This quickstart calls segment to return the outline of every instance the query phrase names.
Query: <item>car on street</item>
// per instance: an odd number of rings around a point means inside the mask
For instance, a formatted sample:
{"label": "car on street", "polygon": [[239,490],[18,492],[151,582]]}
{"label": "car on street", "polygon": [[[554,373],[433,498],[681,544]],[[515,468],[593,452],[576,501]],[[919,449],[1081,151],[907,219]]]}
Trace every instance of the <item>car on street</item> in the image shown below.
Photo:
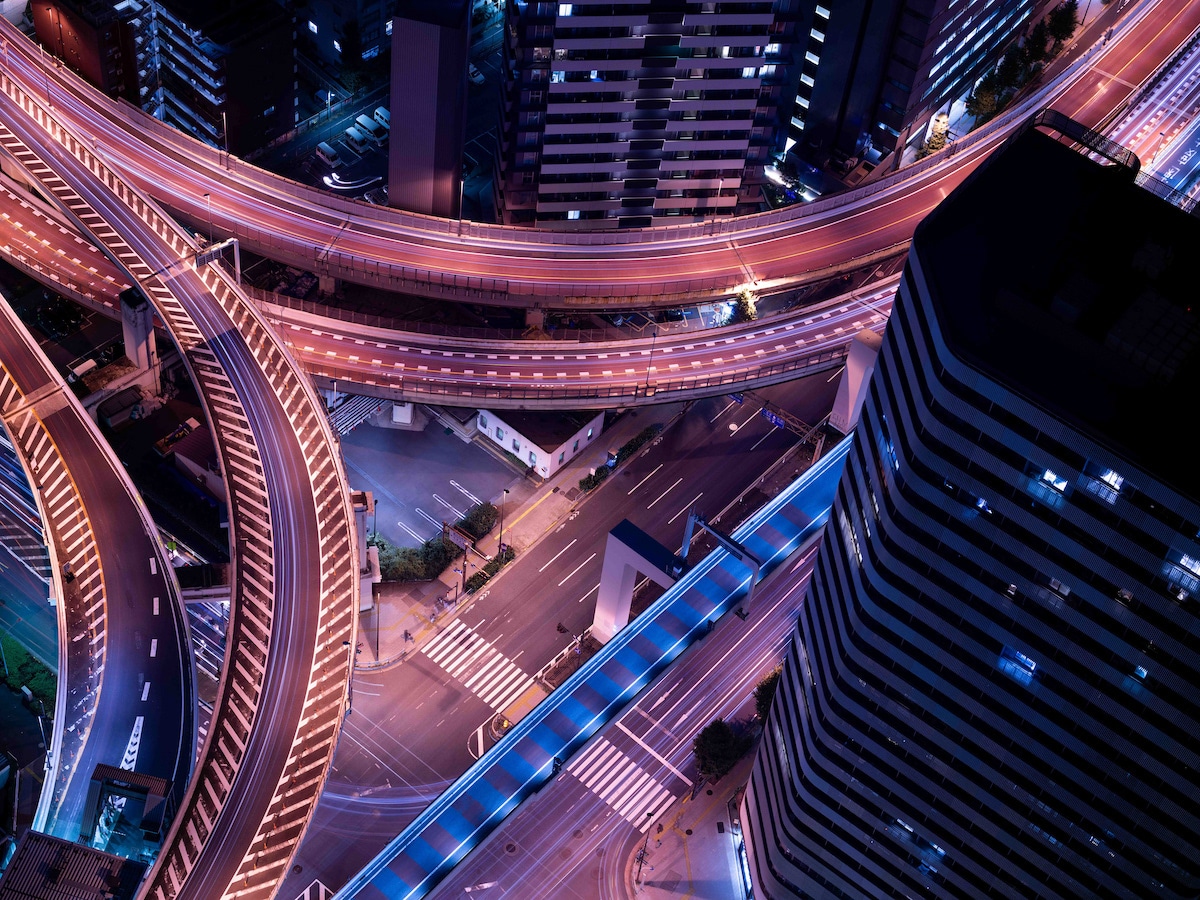
{"label": "car on street", "polygon": [[468,74],[471,82],[477,85],[481,85],[485,83],[485,79],[481,71],[476,66],[474,63],[469,63],[468,68]]}

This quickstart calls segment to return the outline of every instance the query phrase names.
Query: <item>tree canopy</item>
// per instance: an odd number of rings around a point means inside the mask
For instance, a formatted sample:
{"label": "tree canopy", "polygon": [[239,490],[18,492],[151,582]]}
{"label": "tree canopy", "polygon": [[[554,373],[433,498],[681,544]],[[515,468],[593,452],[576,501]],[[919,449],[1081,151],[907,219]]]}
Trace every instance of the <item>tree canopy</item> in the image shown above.
{"label": "tree canopy", "polygon": [[693,749],[696,758],[699,774],[703,779],[716,781],[729,772],[750,748],[752,742],[748,736],[738,734],[724,719],[718,718],[705,727],[694,740]]}

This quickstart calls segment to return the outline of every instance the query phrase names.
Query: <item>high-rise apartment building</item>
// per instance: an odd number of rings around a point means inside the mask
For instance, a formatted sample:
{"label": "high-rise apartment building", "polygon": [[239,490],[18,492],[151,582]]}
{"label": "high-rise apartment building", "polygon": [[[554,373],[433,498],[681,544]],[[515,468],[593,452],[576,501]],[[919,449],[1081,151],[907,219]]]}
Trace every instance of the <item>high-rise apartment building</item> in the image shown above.
{"label": "high-rise apartment building", "polygon": [[155,4],[163,110],[160,117],[181,130],[215,146],[226,147],[237,156],[258,148],[291,129],[295,122],[296,77],[294,16],[272,0],[161,0]]}
{"label": "high-rise apartment building", "polygon": [[52,0],[29,5],[37,40],[72,69],[109,96],[124,99],[137,105],[152,104],[157,77],[156,58],[153,37],[153,10],[149,3],[141,0]]}
{"label": "high-rise apartment building", "polygon": [[152,115],[209,144],[243,155],[293,128],[296,118],[295,28],[292,13],[270,0],[71,0],[48,0],[31,5],[38,40],[65,63],[110,96],[126,98]]}
{"label": "high-rise apartment building", "polygon": [[1037,130],[1028,130],[977,171],[918,227],[807,597],[804,601],[744,801],[743,824],[757,898],[1179,898],[1200,893],[1200,472],[1185,418],[1200,388],[1200,328],[1195,301],[1193,249],[1200,244],[1200,223],[1133,184],[1133,166],[1097,163]]}
{"label": "high-rise apartment building", "polygon": [[394,12],[403,16],[408,6],[421,4],[422,0],[412,3],[408,0],[401,0],[398,7],[395,0],[308,0],[298,7],[298,17],[301,21],[302,34],[309,42],[320,60],[338,69],[358,67],[362,61],[379,55],[391,43],[390,21]]}
{"label": "high-rise apartment building", "polygon": [[495,184],[497,212],[505,223],[587,228],[649,225],[657,216],[696,218],[758,209],[764,168],[772,153],[782,149],[795,86],[791,63],[798,0],[724,0],[712,3],[677,0],[554,3],[513,0],[506,5],[501,120]]}
{"label": "high-rise apartment building", "polygon": [[802,157],[822,163],[833,154],[849,157],[884,156],[922,139],[931,118],[965,93],[1004,50],[1033,11],[1034,0],[804,0],[799,9],[798,82],[788,139]]}

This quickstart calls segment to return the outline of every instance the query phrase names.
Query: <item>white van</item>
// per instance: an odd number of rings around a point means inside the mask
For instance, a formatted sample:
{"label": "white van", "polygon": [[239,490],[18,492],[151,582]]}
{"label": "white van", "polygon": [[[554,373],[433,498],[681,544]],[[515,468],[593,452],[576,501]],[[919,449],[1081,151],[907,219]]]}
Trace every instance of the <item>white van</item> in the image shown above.
{"label": "white van", "polygon": [[371,140],[376,144],[380,144],[387,138],[387,133],[374,119],[363,114],[356,117],[356,126]]}
{"label": "white van", "polygon": [[368,149],[369,143],[369,139],[356,126],[352,126],[344,131],[344,140],[351,149],[358,153],[363,153]]}
{"label": "white van", "polygon": [[374,112],[374,120],[384,129],[390,132],[390,111],[386,108],[381,106],[376,108]]}
{"label": "white van", "polygon": [[341,165],[342,161],[332,146],[325,142],[320,142],[316,149],[316,156],[332,167],[336,167]]}

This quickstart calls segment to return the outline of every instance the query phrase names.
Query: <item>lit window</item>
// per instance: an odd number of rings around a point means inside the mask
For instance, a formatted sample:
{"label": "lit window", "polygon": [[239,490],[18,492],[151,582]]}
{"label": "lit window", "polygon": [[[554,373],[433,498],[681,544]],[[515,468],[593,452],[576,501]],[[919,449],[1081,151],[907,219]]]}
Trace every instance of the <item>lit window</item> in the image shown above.
{"label": "lit window", "polygon": [[308,28],[311,33],[316,34],[318,33],[318,26],[313,21],[309,20],[307,24],[308,24]]}
{"label": "lit window", "polygon": [[496,436],[498,441],[503,441],[505,434],[504,430],[499,426],[497,426],[495,432],[496,430]]}
{"label": "lit window", "polygon": [[1185,554],[1181,555],[1179,565],[1193,574],[1200,575],[1200,559],[1195,558]]}
{"label": "lit window", "polygon": [[572,453],[576,453],[578,451],[579,447],[579,441],[577,438],[574,442],[573,446]]}
{"label": "lit window", "polygon": [[1061,492],[1065,491],[1067,484],[1067,480],[1059,476],[1051,470],[1046,469],[1041,477],[1041,481],[1051,487],[1055,490]]}
{"label": "lit window", "polygon": [[766,46],[766,55],[775,55],[780,53],[781,49],[781,45],[778,43],[771,43]]}
{"label": "lit window", "polygon": [[479,424],[479,428],[486,431],[488,427],[488,422],[487,417],[481,414],[478,420]]}
{"label": "lit window", "polygon": [[814,39],[819,42],[823,42],[825,39],[825,34],[814,27],[810,32],[810,36]]}
{"label": "lit window", "polygon": [[798,95],[796,99],[796,105],[803,109],[808,109],[810,104],[808,98]]}
{"label": "lit window", "polygon": [[830,11],[826,8],[820,5],[816,6],[815,14],[820,17],[827,19],[830,17]]}
{"label": "lit window", "polygon": [[334,39],[333,44],[335,51],[339,52],[343,51],[339,41],[335,40]]}
{"label": "lit window", "polygon": [[567,3],[560,3],[558,7],[558,16],[573,16],[573,4]]}
{"label": "lit window", "polygon": [[580,218],[581,210],[569,210],[567,214],[568,220],[576,220]]}
{"label": "lit window", "polygon": [[595,81],[600,81],[599,74],[599,70],[590,70],[590,80]]}
{"label": "lit window", "polygon": [[531,466],[535,465],[537,461],[536,455],[532,450],[528,454],[528,461]]}
{"label": "lit window", "polygon": [[801,74],[800,80],[805,86],[812,87],[815,83],[813,78],[806,74]]}
{"label": "lit window", "polygon": [[819,56],[811,51],[807,51],[805,55],[805,59],[809,62],[815,65],[819,64],[820,60]]}
{"label": "lit window", "polygon": [[744,67],[742,70],[742,78],[753,78],[757,77],[758,73],[757,67],[750,66],[752,67]]}
{"label": "lit window", "polygon": [[275,111],[275,106],[272,106],[264,110],[263,115],[265,117],[272,115]]}
{"label": "lit window", "polygon": [[1036,673],[1036,663],[1028,656],[1010,647],[1005,646],[998,660],[998,668],[1015,681],[1027,687],[1031,685]]}
{"label": "lit window", "polygon": [[389,36],[393,33],[393,22],[390,18],[385,25],[385,34]]}
{"label": "lit window", "polygon": [[589,428],[586,436],[589,441],[591,440],[593,436],[594,428],[590,427]]}
{"label": "lit window", "polygon": [[514,453],[519,452],[521,446],[520,441],[516,438],[512,438],[512,446]]}
{"label": "lit window", "polygon": [[1119,492],[1123,484],[1124,478],[1111,469],[1107,469],[1101,476],[1101,480],[1109,485]]}
{"label": "lit window", "polygon": [[551,83],[563,83],[565,80],[565,71],[555,70],[551,72]]}

